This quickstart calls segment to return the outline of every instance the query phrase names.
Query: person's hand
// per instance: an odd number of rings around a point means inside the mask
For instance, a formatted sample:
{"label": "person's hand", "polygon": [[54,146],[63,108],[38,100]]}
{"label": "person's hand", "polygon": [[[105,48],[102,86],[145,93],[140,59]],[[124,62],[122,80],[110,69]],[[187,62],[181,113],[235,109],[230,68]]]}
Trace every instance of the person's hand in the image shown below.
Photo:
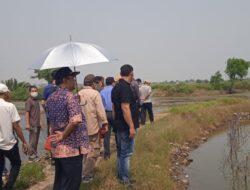
{"label": "person's hand", "polygon": [[50,136],[51,143],[55,144],[63,140],[63,132],[59,131],[56,131],[55,134],[51,135]]}
{"label": "person's hand", "polygon": [[26,125],[26,128],[25,129],[29,131],[30,131],[31,128],[30,125]]}
{"label": "person's hand", "polygon": [[131,128],[130,129],[130,136],[128,137],[133,138],[134,138],[136,134],[135,128],[133,127]]}
{"label": "person's hand", "polygon": [[22,145],[22,149],[24,154],[27,155],[28,151],[28,147],[27,143],[23,143]]}
{"label": "person's hand", "polygon": [[102,125],[103,131],[105,131],[105,133],[108,132],[108,123],[106,123]]}
{"label": "person's hand", "polygon": [[45,106],[45,100],[42,100],[41,103],[42,106]]}
{"label": "person's hand", "polygon": [[101,128],[100,127],[99,132],[100,138],[104,138],[104,137],[108,130],[108,124],[103,124]]}

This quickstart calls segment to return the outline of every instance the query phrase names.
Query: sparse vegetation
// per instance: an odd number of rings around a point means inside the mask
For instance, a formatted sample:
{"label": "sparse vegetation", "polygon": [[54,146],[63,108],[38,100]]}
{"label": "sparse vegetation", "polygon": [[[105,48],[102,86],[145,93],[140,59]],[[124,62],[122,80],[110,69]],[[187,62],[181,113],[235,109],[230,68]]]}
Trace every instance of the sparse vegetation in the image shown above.
{"label": "sparse vegetation", "polygon": [[15,190],[23,190],[29,188],[30,186],[35,184],[41,181],[45,178],[45,174],[43,171],[44,166],[40,163],[28,163],[23,165],[22,166],[19,175],[14,187]]}

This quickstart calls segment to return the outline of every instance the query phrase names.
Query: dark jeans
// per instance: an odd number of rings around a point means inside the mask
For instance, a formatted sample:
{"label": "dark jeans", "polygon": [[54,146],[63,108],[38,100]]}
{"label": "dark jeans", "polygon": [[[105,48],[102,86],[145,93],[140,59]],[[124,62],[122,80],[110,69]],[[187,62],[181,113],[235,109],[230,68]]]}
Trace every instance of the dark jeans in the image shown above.
{"label": "dark jeans", "polygon": [[64,158],[55,158],[55,174],[54,185],[53,190],[79,190],[80,188],[82,176],[82,162],[83,156],[81,155],[79,156]]}
{"label": "dark jeans", "polygon": [[146,112],[148,112],[149,118],[151,123],[154,122],[154,118],[152,106],[152,102],[148,103],[143,103],[141,107],[141,124],[144,125],[145,125],[146,119]]}
{"label": "dark jeans", "polygon": [[133,139],[129,138],[129,130],[125,131],[117,131],[117,166],[118,178],[124,182],[129,182],[129,175],[130,163],[130,159],[133,153],[134,145],[134,137]]}
{"label": "dark jeans", "polygon": [[108,125],[108,131],[104,136],[103,144],[104,148],[104,158],[109,158],[110,156],[110,139],[112,131],[114,124],[113,125],[114,119],[113,121],[112,111],[106,111],[107,119],[109,124]]}
{"label": "dark jeans", "polygon": [[16,143],[12,149],[8,150],[1,150],[0,148],[0,188],[2,188],[2,183],[3,185],[2,178],[2,173],[4,169],[4,163],[5,163],[4,159],[5,159],[4,157],[8,158],[10,160],[11,166],[10,174],[7,182],[3,188],[4,190],[8,190],[12,189],[13,186],[16,180],[20,170],[21,165],[21,161],[18,147],[18,143]]}

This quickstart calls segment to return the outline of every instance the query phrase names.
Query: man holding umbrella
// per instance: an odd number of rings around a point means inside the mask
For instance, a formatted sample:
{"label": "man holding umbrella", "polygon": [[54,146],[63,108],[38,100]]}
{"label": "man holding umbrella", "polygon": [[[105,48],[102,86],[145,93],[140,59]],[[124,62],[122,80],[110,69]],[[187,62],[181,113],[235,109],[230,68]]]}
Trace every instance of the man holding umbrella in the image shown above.
{"label": "man holding umbrella", "polygon": [[80,106],[77,96],[74,96],[72,92],[75,88],[75,76],[80,72],[73,72],[69,67],[63,67],[58,70],[55,74],[56,85],[60,86],[53,94],[48,97],[47,104],[48,116],[50,121],[51,133],[50,137],[52,144],[52,155],[55,160],[55,171],[54,190],[78,190],[80,187],[82,175],[82,162],[83,156],[89,152],[89,145],[88,136],[85,119]]}

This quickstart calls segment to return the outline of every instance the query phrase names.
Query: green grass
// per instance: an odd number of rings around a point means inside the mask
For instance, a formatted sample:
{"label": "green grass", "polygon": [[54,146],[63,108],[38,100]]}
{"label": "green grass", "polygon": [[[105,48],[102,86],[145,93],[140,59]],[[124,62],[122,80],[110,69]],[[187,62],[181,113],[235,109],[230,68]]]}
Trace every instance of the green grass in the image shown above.
{"label": "green grass", "polygon": [[43,171],[44,166],[40,163],[28,163],[23,165],[22,166],[19,175],[14,187],[15,190],[23,190],[29,188],[30,186],[35,184],[41,181],[45,178],[45,175]]}
{"label": "green grass", "polygon": [[220,106],[227,106],[243,102],[244,100],[240,98],[222,97],[224,98],[219,98],[215,100],[206,101],[206,102],[195,103],[191,103],[184,105],[179,106],[171,108],[169,111],[171,113],[179,114],[182,113],[195,113],[198,111],[206,109],[211,107]]}

